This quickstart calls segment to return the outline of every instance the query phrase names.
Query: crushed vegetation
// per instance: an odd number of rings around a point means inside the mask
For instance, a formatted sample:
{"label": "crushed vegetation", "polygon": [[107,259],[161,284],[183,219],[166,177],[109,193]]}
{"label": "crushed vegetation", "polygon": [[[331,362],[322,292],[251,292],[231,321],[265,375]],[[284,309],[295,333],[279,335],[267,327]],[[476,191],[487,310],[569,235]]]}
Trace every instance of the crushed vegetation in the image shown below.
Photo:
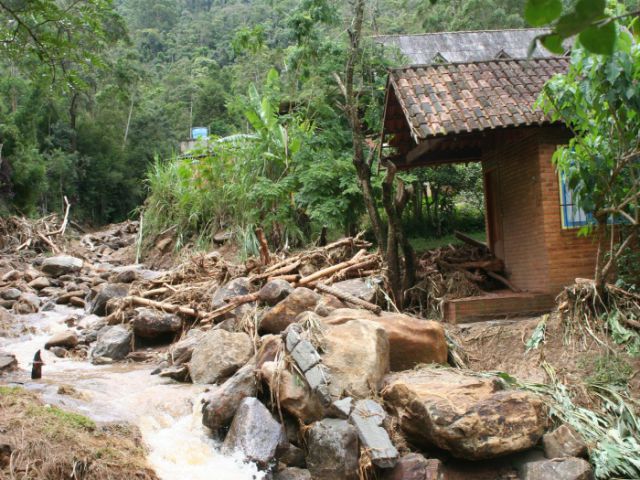
{"label": "crushed vegetation", "polygon": [[87,417],[44,404],[32,393],[17,387],[0,386],[0,423],[3,427],[0,439],[3,454],[0,458],[0,477],[42,480],[120,479],[157,480],[156,476],[147,466],[139,432],[129,425],[119,424],[98,425]]}

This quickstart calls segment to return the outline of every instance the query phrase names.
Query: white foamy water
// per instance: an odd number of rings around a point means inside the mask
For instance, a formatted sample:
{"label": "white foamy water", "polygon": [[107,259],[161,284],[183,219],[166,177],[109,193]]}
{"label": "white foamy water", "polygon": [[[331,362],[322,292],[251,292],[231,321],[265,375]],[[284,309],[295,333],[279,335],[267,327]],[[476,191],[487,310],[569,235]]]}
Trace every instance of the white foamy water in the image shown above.
{"label": "white foamy water", "polygon": [[[256,466],[237,457],[222,456],[219,452],[219,445],[201,424],[200,399],[205,387],[189,384],[176,384],[167,379],[150,375],[151,369],[148,365],[122,364],[95,366],[85,361],[57,357],[43,348],[46,341],[54,333],[69,329],[63,322],[67,315],[82,311],[65,307],[57,307],[55,311],[14,317],[21,323],[16,330],[25,332],[9,338],[0,338],[0,348],[17,356],[20,370],[13,380],[24,384],[25,388],[40,392],[44,401],[81,413],[99,422],[126,421],[138,426],[149,451],[148,458],[150,465],[162,480],[247,480],[262,479],[264,475]],[[34,381],[30,379],[31,361],[39,348],[44,362],[43,379]],[[72,385],[78,394],[73,396],[57,394],[60,385]]]}

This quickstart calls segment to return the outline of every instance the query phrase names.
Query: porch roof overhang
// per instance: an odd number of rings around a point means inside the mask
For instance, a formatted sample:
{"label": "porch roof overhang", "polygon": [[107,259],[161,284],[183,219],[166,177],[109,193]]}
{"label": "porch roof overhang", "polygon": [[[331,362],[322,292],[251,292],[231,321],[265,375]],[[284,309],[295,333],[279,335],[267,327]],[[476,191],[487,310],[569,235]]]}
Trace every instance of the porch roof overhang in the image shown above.
{"label": "porch roof overhang", "polygon": [[546,81],[555,74],[565,72],[568,67],[568,58],[551,58],[547,59],[511,60],[407,67],[390,71],[387,82],[382,136],[383,148],[392,149],[394,154],[384,157],[394,162],[399,169],[405,169],[442,164],[481,161],[483,145],[498,131],[524,127],[538,127],[552,124],[551,119],[535,107],[535,102]]}

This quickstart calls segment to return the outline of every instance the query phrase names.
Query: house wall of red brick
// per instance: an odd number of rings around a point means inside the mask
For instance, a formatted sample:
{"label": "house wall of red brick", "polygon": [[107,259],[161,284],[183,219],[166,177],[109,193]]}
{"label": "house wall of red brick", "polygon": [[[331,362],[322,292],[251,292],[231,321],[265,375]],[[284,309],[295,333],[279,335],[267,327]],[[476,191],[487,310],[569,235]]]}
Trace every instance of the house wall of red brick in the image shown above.
{"label": "house wall of red brick", "polygon": [[597,252],[597,242],[595,236],[585,237],[577,237],[578,228],[566,229],[562,228],[558,175],[551,159],[558,145],[566,143],[566,137],[559,129],[540,129],[538,136],[538,166],[540,173],[540,183],[544,224],[544,235],[548,256],[549,267],[548,292],[558,292],[565,286],[573,283],[576,278],[593,278],[594,274]]}
{"label": "house wall of red brick", "polygon": [[504,245],[504,260],[507,275],[514,285],[523,290],[535,292],[558,293],[564,285],[572,283],[576,277],[592,277],[595,263],[596,246],[591,238],[577,237],[577,229],[562,230],[558,178],[551,160],[553,153],[559,144],[566,142],[566,135],[561,129],[550,127],[519,129],[496,133],[483,150],[483,172],[494,168],[498,175],[498,217],[502,225],[502,234]]}
{"label": "house wall of red brick", "polygon": [[488,148],[483,149],[483,168],[485,172],[494,168],[498,176],[497,207],[497,216],[502,227],[503,249],[503,258],[507,275],[514,285],[521,289],[529,291],[544,291],[544,286],[547,280],[549,270],[543,226],[544,222],[540,196],[538,164],[538,143],[535,131],[520,132],[516,131],[500,132]]}

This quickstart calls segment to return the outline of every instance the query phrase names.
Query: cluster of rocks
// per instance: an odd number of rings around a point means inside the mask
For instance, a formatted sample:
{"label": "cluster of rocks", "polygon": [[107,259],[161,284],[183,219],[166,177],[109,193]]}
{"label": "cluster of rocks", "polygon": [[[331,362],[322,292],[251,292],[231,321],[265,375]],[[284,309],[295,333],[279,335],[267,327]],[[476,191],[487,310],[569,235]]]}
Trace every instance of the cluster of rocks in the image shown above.
{"label": "cluster of rocks", "polygon": [[[447,367],[448,348],[442,324],[388,311],[378,315],[365,310],[346,308],[340,301],[305,288],[294,288],[280,280],[267,283],[258,293],[258,314],[254,316],[257,335],[252,336],[242,330],[243,311],[235,311],[209,331],[195,329],[170,348],[167,364],[159,373],[183,381],[212,385],[202,400],[203,424],[222,441],[223,452],[239,452],[248,460],[255,462],[276,479],[357,479],[363,467],[388,480],[479,478],[545,480],[575,480],[592,478],[591,466],[585,459],[586,448],[575,432],[565,426],[551,432],[545,404],[540,397],[525,391],[507,388],[500,378]],[[217,302],[228,295],[245,294],[251,289],[245,279],[237,279],[214,294]],[[467,474],[461,477],[457,469],[461,462],[482,465],[482,475]],[[500,468],[486,464],[499,461]]]}
{"label": "cluster of rocks", "polygon": [[[17,313],[31,313],[62,302],[85,307],[86,315],[68,319],[70,328],[51,337],[45,347],[62,356],[72,352],[86,352],[95,364],[135,358],[138,345],[171,344],[156,373],[177,381],[211,385],[202,400],[202,422],[222,443],[222,453],[238,452],[277,480],[324,479],[347,480],[360,478],[362,472],[387,480],[478,478],[545,480],[579,480],[592,478],[586,447],[577,434],[565,425],[551,432],[544,401],[530,392],[507,388],[499,378],[447,367],[448,348],[443,325],[402,314],[348,308],[337,298],[302,287],[295,288],[284,279],[268,281],[256,293],[256,301],[238,306],[215,325],[195,326],[183,317],[143,307],[135,309],[125,324],[109,325],[106,319],[114,300],[128,295],[131,282],[160,275],[141,266],[84,265],[81,259],[61,256],[37,260],[31,268],[4,274],[0,290],[3,306]],[[211,300],[212,309],[223,305],[232,298],[254,292],[250,280],[240,276],[213,292]],[[366,281],[359,279],[333,288],[348,288],[351,295],[370,301],[372,293]],[[456,469],[467,461],[490,469],[489,476],[459,475]],[[13,368],[16,360],[0,353],[0,367]],[[501,467],[486,467],[486,461],[499,463]]]}

